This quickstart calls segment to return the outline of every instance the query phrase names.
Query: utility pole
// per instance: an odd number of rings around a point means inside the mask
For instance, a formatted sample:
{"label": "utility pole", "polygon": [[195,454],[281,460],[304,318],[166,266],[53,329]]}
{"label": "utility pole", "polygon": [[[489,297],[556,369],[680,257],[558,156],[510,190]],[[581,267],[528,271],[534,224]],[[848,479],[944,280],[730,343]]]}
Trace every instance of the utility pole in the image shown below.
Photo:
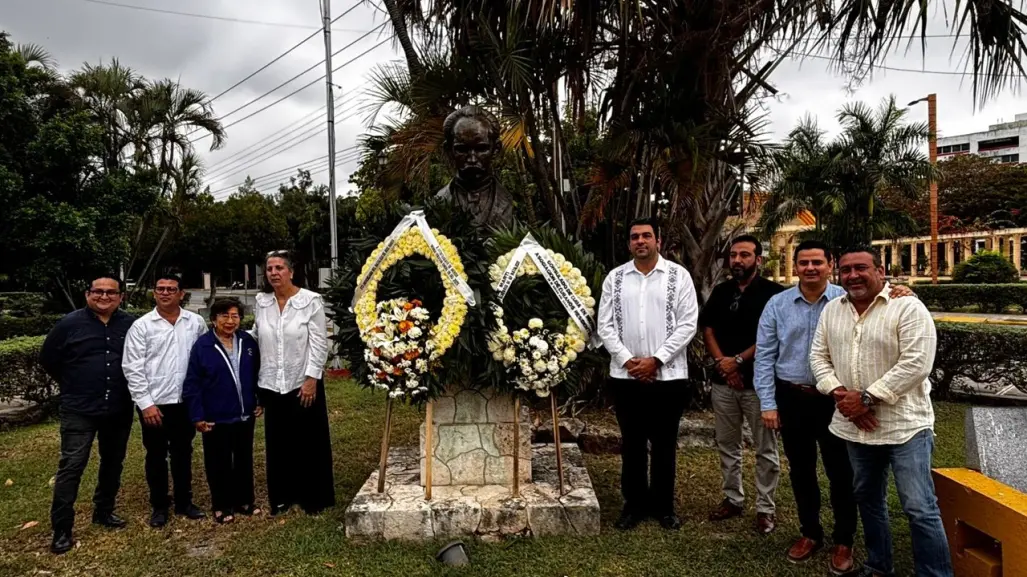
{"label": "utility pole", "polygon": [[[931,269],[932,285],[938,285],[938,230],[939,226],[938,219],[938,186],[937,179],[932,179],[929,186],[931,244],[929,254]],[[931,93],[926,97],[909,103],[909,107],[926,100],[928,106],[929,148],[929,160],[933,167],[937,170],[937,97],[935,93]],[[952,263],[947,263],[948,267],[952,270]],[[915,243],[912,250],[916,250]]]}
{"label": "utility pole", "polygon": [[338,251],[336,201],[336,179],[335,166],[336,148],[332,67],[331,19],[330,10],[331,0],[320,0],[322,7],[323,29],[325,49],[327,114],[328,137],[329,179],[330,248],[331,268],[333,272],[338,263]]}

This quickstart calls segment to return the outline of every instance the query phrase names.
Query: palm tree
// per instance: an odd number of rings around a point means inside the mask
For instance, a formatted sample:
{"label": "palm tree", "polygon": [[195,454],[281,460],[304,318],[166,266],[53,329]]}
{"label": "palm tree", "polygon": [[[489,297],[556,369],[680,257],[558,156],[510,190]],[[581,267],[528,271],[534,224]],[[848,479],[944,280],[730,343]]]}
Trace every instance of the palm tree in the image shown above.
{"label": "palm tree", "polygon": [[111,172],[125,166],[130,159],[135,158],[137,169],[142,152],[141,144],[135,135],[150,127],[140,127],[133,117],[134,103],[144,86],[142,77],[131,69],[120,64],[116,59],[112,59],[109,65],[96,65],[84,64],[82,69],[73,73],[70,78],[70,84],[105,128],[104,142],[105,148],[103,163],[105,171]]}
{"label": "palm tree", "polygon": [[57,69],[57,64],[56,60],[49,51],[42,46],[34,43],[20,43],[16,46],[16,50],[27,64],[31,66],[35,65],[48,72],[54,73]]}
{"label": "palm tree", "polygon": [[906,123],[904,119],[907,112],[896,106],[895,97],[889,97],[875,110],[863,103],[847,104],[837,115],[843,130],[834,141],[826,144],[815,120],[806,118],[792,131],[784,145],[771,159],[778,176],[764,203],[758,227],[768,236],[803,211],[810,211],[818,221],[814,235],[839,248],[869,244],[872,239],[893,236],[916,226],[912,219],[886,205],[882,196],[915,199],[938,174],[921,147],[927,142],[929,131],[927,123]]}

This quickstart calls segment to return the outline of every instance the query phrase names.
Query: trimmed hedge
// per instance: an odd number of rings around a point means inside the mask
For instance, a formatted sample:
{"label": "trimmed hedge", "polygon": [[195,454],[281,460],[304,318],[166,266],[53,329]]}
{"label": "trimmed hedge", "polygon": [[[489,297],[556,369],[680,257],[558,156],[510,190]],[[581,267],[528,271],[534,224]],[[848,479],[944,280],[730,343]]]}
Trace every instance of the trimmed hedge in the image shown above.
{"label": "trimmed hedge", "polygon": [[915,285],[911,288],[930,310],[952,312],[965,307],[976,306],[982,313],[1002,313],[1011,307],[1018,307],[1023,311],[1027,311],[1027,283],[1012,283],[1008,284],[967,284],[927,285]]}
{"label": "trimmed hedge", "polygon": [[0,316],[0,341],[22,336],[38,336],[47,334],[63,315],[39,315],[24,318],[16,317]]}
{"label": "trimmed hedge", "polygon": [[25,292],[6,292],[0,294],[0,312],[6,315],[23,317],[30,316],[36,316],[43,313],[48,298],[43,293]]}
{"label": "trimmed hedge", "polygon": [[55,399],[58,392],[57,385],[45,372],[39,362],[39,356],[45,336],[35,336],[33,337],[22,337],[0,341],[0,365],[3,369],[0,373],[0,402],[8,401],[16,397],[45,404]]}
{"label": "trimmed hedge", "polygon": [[968,379],[982,385],[1001,386],[1012,385],[1021,391],[1027,392],[1027,362],[1023,353],[1027,350],[1027,329],[1012,326],[941,322],[937,323],[938,342],[935,362],[931,375],[935,398],[945,399],[953,391],[958,392],[962,387],[952,389],[956,378]]}

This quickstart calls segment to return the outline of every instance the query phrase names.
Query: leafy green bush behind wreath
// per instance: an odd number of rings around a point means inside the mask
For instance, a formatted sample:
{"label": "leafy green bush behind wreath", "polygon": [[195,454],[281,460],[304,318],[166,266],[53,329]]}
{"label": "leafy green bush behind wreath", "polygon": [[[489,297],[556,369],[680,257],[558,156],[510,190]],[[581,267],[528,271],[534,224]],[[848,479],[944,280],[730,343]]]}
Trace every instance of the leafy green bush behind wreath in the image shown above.
{"label": "leafy green bush behind wreath", "polygon": [[1009,284],[973,284],[917,285],[913,287],[918,297],[932,310],[952,312],[965,308],[976,306],[980,312],[1002,313],[1011,308],[1017,308],[1027,313],[1027,283],[1011,283]]}

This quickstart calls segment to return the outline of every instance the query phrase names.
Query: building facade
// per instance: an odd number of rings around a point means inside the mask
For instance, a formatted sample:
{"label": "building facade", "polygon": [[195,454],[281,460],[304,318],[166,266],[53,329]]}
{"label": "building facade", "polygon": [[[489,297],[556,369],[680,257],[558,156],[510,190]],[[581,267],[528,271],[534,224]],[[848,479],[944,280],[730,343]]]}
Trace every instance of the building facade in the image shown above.
{"label": "building facade", "polygon": [[987,131],[961,135],[938,138],[938,160],[943,161],[958,155],[975,154],[984,157],[992,158],[998,163],[1020,163],[1027,162],[1027,113],[1016,115],[1014,121],[990,125]]}

